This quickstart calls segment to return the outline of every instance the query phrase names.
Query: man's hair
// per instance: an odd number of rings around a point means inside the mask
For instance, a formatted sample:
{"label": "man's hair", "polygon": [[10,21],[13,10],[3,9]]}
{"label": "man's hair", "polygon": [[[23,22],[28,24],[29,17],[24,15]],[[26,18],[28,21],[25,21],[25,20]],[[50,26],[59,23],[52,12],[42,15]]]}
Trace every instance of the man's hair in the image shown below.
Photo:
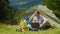
{"label": "man's hair", "polygon": [[36,14],[40,14],[40,12],[38,10]]}

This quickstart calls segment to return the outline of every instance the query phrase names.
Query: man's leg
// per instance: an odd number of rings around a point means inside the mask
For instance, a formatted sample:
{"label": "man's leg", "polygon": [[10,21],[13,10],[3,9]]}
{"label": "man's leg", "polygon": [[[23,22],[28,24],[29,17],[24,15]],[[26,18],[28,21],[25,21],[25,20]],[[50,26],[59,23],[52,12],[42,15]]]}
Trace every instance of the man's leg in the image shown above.
{"label": "man's leg", "polygon": [[28,30],[32,30],[33,29],[31,25],[29,24],[26,26],[30,29]]}
{"label": "man's leg", "polygon": [[51,26],[48,22],[47,24],[44,24],[43,29],[44,30],[51,28]]}

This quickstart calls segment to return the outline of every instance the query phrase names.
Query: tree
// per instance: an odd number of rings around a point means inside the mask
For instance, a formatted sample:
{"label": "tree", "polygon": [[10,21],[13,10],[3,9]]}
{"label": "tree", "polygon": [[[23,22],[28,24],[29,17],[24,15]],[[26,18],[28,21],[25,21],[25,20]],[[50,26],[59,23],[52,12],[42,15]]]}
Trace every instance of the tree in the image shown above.
{"label": "tree", "polygon": [[0,0],[0,22],[4,23],[8,23],[6,22],[9,21],[14,18],[14,15],[12,10],[14,9],[9,5],[9,1],[7,0]]}
{"label": "tree", "polygon": [[53,10],[54,14],[60,19],[60,0],[44,0],[43,3],[43,5],[46,5],[49,9]]}

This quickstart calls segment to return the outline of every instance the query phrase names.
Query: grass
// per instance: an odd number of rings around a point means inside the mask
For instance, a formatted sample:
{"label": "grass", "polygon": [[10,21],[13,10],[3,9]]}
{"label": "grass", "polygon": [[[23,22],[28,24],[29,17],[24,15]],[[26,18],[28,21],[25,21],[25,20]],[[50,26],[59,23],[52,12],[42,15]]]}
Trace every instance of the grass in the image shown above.
{"label": "grass", "polygon": [[8,26],[8,27],[5,25],[1,26],[0,24],[0,34],[60,34],[60,29],[54,28],[56,29],[51,29],[45,30],[33,31],[28,31],[20,32],[16,32],[16,27],[14,26]]}

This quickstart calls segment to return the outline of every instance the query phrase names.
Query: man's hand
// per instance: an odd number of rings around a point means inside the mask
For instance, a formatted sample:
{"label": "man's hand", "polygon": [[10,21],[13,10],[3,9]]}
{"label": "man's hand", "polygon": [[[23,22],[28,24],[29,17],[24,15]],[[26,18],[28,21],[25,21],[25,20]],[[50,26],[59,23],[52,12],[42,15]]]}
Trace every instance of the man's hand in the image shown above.
{"label": "man's hand", "polygon": [[40,27],[43,27],[43,24],[40,24]]}
{"label": "man's hand", "polygon": [[45,18],[42,24],[40,24],[40,27],[44,27],[42,26],[48,22],[48,20],[46,19]]}

